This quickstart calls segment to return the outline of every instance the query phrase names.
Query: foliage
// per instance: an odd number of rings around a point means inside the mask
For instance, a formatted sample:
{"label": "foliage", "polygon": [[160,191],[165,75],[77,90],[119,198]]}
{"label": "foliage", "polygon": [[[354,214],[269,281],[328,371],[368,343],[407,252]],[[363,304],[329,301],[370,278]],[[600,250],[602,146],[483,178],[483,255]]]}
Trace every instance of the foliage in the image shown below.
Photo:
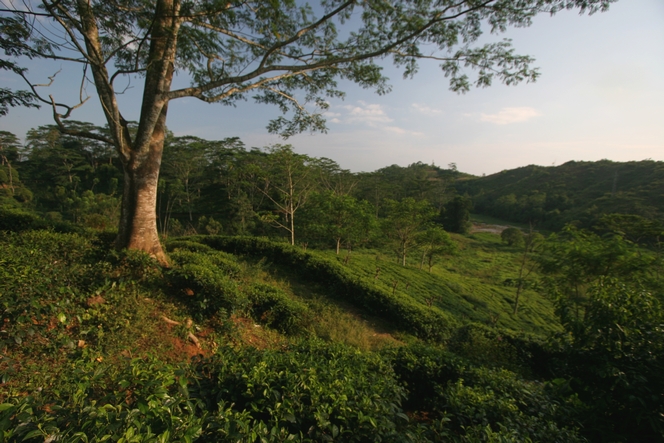
{"label": "foliage", "polygon": [[422,251],[422,260],[420,264],[420,270],[426,260],[428,267],[430,273],[437,257],[445,255],[454,255],[458,253],[458,247],[445,230],[438,226],[432,226],[427,229],[419,233],[417,245]]}
{"label": "foliage", "polygon": [[470,219],[470,211],[473,206],[472,200],[465,196],[461,196],[457,195],[441,209],[439,216],[439,222],[442,224],[446,231],[464,234],[468,232],[471,226]]}
{"label": "foliage", "polygon": [[11,231],[18,232],[28,230],[45,229],[50,226],[47,221],[35,214],[18,208],[0,207],[0,231]]}
{"label": "foliage", "polygon": [[510,246],[522,246],[524,242],[524,237],[522,232],[520,229],[512,227],[508,227],[501,232],[501,237],[502,241],[506,243]]}
{"label": "foliage", "polygon": [[285,230],[288,234],[291,244],[295,245],[295,214],[306,202],[315,185],[315,179],[314,174],[315,168],[312,164],[312,159],[305,155],[295,153],[291,145],[276,145],[269,148],[270,162],[264,166],[265,170],[258,182],[254,184],[264,196],[274,204],[274,212],[263,214],[261,219],[274,227]]}
{"label": "foliage", "polygon": [[558,235],[551,235],[545,245],[543,253],[538,256],[541,271],[548,276],[544,279],[545,290],[556,304],[557,312],[563,324],[571,331],[580,331],[584,329],[585,304],[588,299],[588,290],[598,283],[605,277],[616,278],[627,283],[652,281],[658,277],[650,275],[655,268],[658,258],[651,254],[645,254],[629,242],[617,236],[601,238],[595,234],[569,227]]}
{"label": "foliage", "polygon": [[587,434],[594,439],[618,440],[631,436],[643,441],[654,441],[664,437],[664,387],[660,375],[663,368],[664,326],[660,297],[653,294],[648,287],[655,283],[649,274],[657,257],[638,250],[630,243],[616,236],[601,238],[594,234],[568,229],[559,237],[552,237],[541,259],[542,269],[549,274],[545,288],[557,304],[557,312],[571,339],[560,344],[562,353],[556,372],[560,377],[569,377],[573,388],[591,407],[584,420]]}
{"label": "foliage", "polygon": [[[26,75],[27,69],[21,67],[10,59],[19,56],[23,56],[29,58],[33,58],[31,53],[22,42],[29,36],[29,30],[26,25],[25,21],[15,18],[4,16],[0,18],[0,48],[3,52],[5,57],[0,62],[0,70],[7,71],[20,75]],[[7,88],[0,88],[0,117],[5,116],[9,111],[10,107],[22,106],[40,108],[39,104],[35,103],[36,99],[35,94],[28,91],[22,90],[17,91]]]}
{"label": "foliage", "polygon": [[176,266],[166,272],[168,284],[192,307],[192,314],[199,319],[218,314],[227,315],[237,310],[242,310],[247,304],[246,296],[240,292],[233,278],[240,272],[240,267],[232,256],[219,251],[200,253],[180,249],[173,252],[170,256]]}
{"label": "foliage", "polygon": [[35,392],[25,396],[16,397],[1,405],[0,420],[4,438],[10,441],[20,440],[30,442],[49,440],[73,442],[104,441],[166,442],[174,440],[191,441],[200,436],[203,425],[203,418],[196,415],[199,408],[196,400],[189,397],[187,390],[187,381],[181,369],[165,364],[154,358],[132,360],[116,367],[93,360],[84,359],[76,360],[72,365],[72,369],[62,376],[61,385],[57,391]]}
{"label": "foliage", "polygon": [[456,183],[457,192],[467,192],[473,199],[475,211],[505,220],[524,223],[535,222],[539,226],[555,230],[562,229],[568,222],[587,229],[595,226],[604,215],[617,214],[628,217],[638,216],[655,223],[663,217],[659,190],[664,182],[664,162],[650,160],[626,162],[601,161],[585,162],[571,161],[555,167],[547,167],[531,165]]}
{"label": "foliage", "polygon": [[200,378],[196,387],[213,413],[215,422],[209,436],[226,441],[252,441],[257,438],[269,441],[285,441],[290,434],[293,441],[332,441],[336,440],[353,442],[370,441],[419,441],[408,429],[408,418],[401,412],[400,405],[406,392],[395,380],[391,367],[376,355],[365,354],[337,345],[331,345],[318,342],[305,342],[284,350],[260,352],[250,349],[238,351],[222,348],[219,354],[209,361],[202,361],[199,367]]}
{"label": "foliage", "polygon": [[250,311],[254,318],[272,328],[286,334],[295,334],[303,332],[307,326],[312,323],[312,318],[306,305],[290,298],[283,291],[265,284],[255,284],[249,289]]}
{"label": "foliage", "polygon": [[393,240],[396,247],[394,248],[399,261],[405,267],[408,252],[415,244],[420,232],[429,227],[435,213],[434,208],[425,200],[417,201],[412,198],[406,198],[398,202],[393,200],[385,200],[384,205],[387,215],[382,224],[383,230],[387,237]]}
{"label": "foliage", "polygon": [[307,239],[322,240],[325,244],[334,242],[338,254],[343,243],[349,248],[355,245],[366,243],[372,236],[377,227],[377,223],[371,205],[365,200],[360,202],[351,196],[337,194],[332,191],[325,191],[312,194],[307,206],[303,208],[302,219],[303,230]]}
{"label": "foliage", "polygon": [[433,165],[417,162],[404,167],[393,165],[371,172],[357,173],[357,184],[353,188],[352,195],[359,199],[369,201],[380,212],[384,200],[387,199],[399,201],[405,198],[413,198],[417,200],[427,200],[436,208],[440,208],[450,197],[450,192],[454,192],[452,186],[455,181],[472,176],[450,169],[446,169]]}
{"label": "foliage", "polygon": [[[380,290],[410,299],[428,309],[440,311],[461,322],[475,322],[520,331],[526,331],[537,334],[546,334],[560,331],[561,327],[556,318],[553,305],[548,299],[528,288],[524,289],[522,311],[518,317],[512,314],[514,300],[513,289],[506,287],[504,283],[505,279],[519,272],[518,255],[514,250],[503,245],[496,234],[474,234],[472,238],[450,234],[458,249],[458,255],[439,257],[439,263],[434,265],[430,273],[425,270],[419,270],[420,258],[413,260],[405,267],[385,257],[391,256],[391,250],[356,250],[344,268],[358,278],[370,281]],[[324,256],[331,260],[335,259],[333,253],[323,252]]]}
{"label": "foliage", "polygon": [[593,228],[600,232],[608,232],[622,237],[636,244],[640,244],[652,247],[661,247],[660,243],[664,234],[664,227],[661,221],[647,218],[634,214],[615,214],[603,214]]}
{"label": "foliage", "polygon": [[[105,439],[135,441],[312,441],[477,442],[481,441],[550,442],[661,440],[664,338],[662,306],[652,269],[656,255],[619,238],[569,230],[551,238],[541,256],[550,295],[575,294],[571,283],[577,282],[584,297],[579,307],[583,322],[566,322],[567,331],[551,341],[484,324],[460,323],[461,311],[439,307],[471,300],[478,316],[482,305],[495,310],[495,295],[484,297],[480,287],[425,307],[420,293],[431,293],[435,276],[419,269],[379,261],[384,277],[401,276],[413,280],[412,291],[393,291],[373,276],[377,252],[357,251],[352,261],[343,266],[333,252],[307,253],[289,245],[256,238],[196,237],[168,241],[174,263],[165,270],[146,254],[134,251],[107,254],[112,232],[71,234],[29,230],[0,233],[0,301],[3,312],[0,406],[0,431],[6,441],[88,441]],[[238,257],[215,249],[239,252],[281,265],[350,302],[417,335],[439,341],[429,346],[403,334],[399,338],[412,344],[371,353],[313,339],[280,343],[273,349],[260,350],[238,344],[236,336],[213,335],[214,347],[201,349],[208,356],[188,362],[180,349],[171,352],[162,317],[213,319],[216,323],[198,323],[206,330],[233,312],[237,315],[252,313],[257,321],[288,334],[313,333],[318,313],[316,302],[300,295],[313,289],[305,285],[296,291],[282,289],[288,286],[256,278]],[[514,267],[514,252],[495,235],[476,234],[476,238],[453,236],[461,251],[453,266],[459,271],[483,266]],[[167,299],[183,301],[171,312],[163,310]],[[183,320],[171,333],[191,331]],[[462,283],[450,273],[445,281],[449,285]],[[492,267],[485,272],[500,281]]]}
{"label": "foliage", "polygon": [[476,367],[446,351],[424,346],[412,346],[386,352],[398,377],[407,387],[411,394],[405,405],[414,414],[422,414],[431,420],[429,432],[433,440],[466,442],[485,441],[498,441],[521,442],[527,441],[558,442],[583,441],[573,428],[569,428],[568,414],[575,409],[574,398],[566,399],[544,384],[525,380],[506,370]]}
{"label": "foliage", "polygon": [[377,287],[368,280],[350,272],[340,263],[328,260],[309,252],[304,252],[289,245],[256,238],[242,237],[211,237],[200,237],[202,242],[217,249],[221,249],[236,254],[245,254],[251,256],[266,257],[271,261],[290,267],[304,278],[327,286],[335,296],[344,299],[369,312],[381,316],[398,326],[423,338],[433,339],[443,337],[455,321],[442,313],[430,310],[406,297],[397,296]]}

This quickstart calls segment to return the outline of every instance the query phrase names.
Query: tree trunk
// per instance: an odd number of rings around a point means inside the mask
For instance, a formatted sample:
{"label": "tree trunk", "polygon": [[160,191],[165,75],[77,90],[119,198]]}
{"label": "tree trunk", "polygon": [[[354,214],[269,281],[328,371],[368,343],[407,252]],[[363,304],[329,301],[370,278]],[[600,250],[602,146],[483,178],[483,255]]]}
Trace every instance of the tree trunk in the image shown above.
{"label": "tree trunk", "polygon": [[[178,30],[181,24],[177,18],[180,5],[179,0],[157,0],[155,8],[155,17],[149,51],[141,111],[141,116],[136,135],[130,146],[122,142],[122,138],[129,139],[129,132],[126,123],[113,115],[107,114],[107,119],[111,128],[115,124],[122,123],[125,135],[118,133],[116,137],[124,171],[124,184],[122,208],[118,235],[116,239],[116,247],[146,251],[164,266],[168,266],[168,259],[162,248],[158,235],[156,210],[158,181],[165,138],[168,101],[163,98],[162,94],[170,89],[174,72],[174,64]],[[107,72],[99,72],[107,76]],[[109,89],[113,86],[108,83]]]}
{"label": "tree trunk", "polygon": [[118,235],[116,239],[116,248],[138,249],[146,252],[153,256],[163,265],[168,266],[168,259],[162,248],[158,234],[156,209],[158,181],[164,142],[167,105],[164,105],[152,135],[147,155],[141,156],[134,153],[128,162],[123,162],[124,176],[124,186],[121,215]]}
{"label": "tree trunk", "polygon": [[407,248],[405,244],[403,244],[402,247],[402,266],[406,267],[406,258]]}

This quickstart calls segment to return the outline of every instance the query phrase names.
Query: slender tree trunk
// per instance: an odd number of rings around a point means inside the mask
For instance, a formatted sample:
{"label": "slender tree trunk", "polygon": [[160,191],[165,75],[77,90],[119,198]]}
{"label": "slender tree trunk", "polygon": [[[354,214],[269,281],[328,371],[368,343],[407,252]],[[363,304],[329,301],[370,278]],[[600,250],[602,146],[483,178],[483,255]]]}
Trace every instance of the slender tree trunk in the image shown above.
{"label": "slender tree trunk", "polygon": [[341,238],[337,238],[336,241],[336,255],[339,255],[340,251],[340,246]]}
{"label": "slender tree trunk", "polygon": [[14,195],[15,191],[14,189],[13,182],[12,168],[11,164],[7,158],[4,154],[1,158],[3,162],[3,164],[6,164],[8,168],[9,187],[12,195]]}
{"label": "slender tree trunk", "polygon": [[406,267],[406,259],[407,247],[404,242],[404,244],[402,246],[402,266]]}
{"label": "slender tree trunk", "polygon": [[291,245],[295,245],[295,239],[294,218],[294,212],[293,208],[292,203],[289,205],[290,217],[290,227],[291,241]]}

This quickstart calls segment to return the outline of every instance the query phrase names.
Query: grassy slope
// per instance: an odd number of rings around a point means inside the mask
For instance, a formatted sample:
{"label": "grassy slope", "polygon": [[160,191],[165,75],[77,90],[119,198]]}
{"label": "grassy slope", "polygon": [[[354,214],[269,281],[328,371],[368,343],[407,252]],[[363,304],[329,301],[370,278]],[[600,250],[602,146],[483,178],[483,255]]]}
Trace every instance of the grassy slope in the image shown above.
{"label": "grassy slope", "polygon": [[[358,251],[353,253],[347,268],[365,278],[374,279],[377,268],[381,268],[379,275],[375,280],[377,287],[392,292],[394,283],[398,282],[396,292],[409,297],[424,305],[433,297],[433,306],[460,320],[492,324],[518,331],[540,334],[560,330],[560,326],[555,318],[551,303],[533,291],[527,291],[523,294],[520,311],[517,316],[512,315],[514,288],[505,287],[502,283],[506,278],[515,278],[518,274],[518,250],[502,244],[498,235],[479,232],[468,237],[454,236],[461,249],[459,255],[442,259],[433,268],[431,274],[425,268],[420,271],[417,257],[412,257],[407,267],[400,266],[387,254],[374,251]],[[330,259],[344,260],[335,257],[333,252],[321,252],[320,254]]]}

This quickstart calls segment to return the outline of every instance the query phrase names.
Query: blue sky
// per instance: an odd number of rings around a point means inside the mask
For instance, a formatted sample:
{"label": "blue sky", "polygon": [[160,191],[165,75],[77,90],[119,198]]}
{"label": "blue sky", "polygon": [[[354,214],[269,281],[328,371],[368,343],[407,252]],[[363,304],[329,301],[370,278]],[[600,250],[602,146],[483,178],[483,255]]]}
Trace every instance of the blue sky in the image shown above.
{"label": "blue sky", "polygon": [[[419,161],[444,166],[454,162],[461,171],[481,175],[532,164],[559,165],[570,160],[664,160],[664,0],[619,0],[606,12],[584,17],[568,10],[553,17],[539,16],[529,28],[512,30],[496,38],[511,37],[517,53],[533,55],[542,74],[536,83],[507,86],[498,84],[461,95],[449,91],[447,82],[436,63],[423,62],[415,79],[403,80],[399,71],[387,65],[386,70],[393,88],[391,93],[380,96],[349,83],[342,85],[347,94],[345,100],[333,100],[327,115],[329,130],[327,134],[301,134],[288,140],[300,153],[334,159],[344,168],[354,171],[370,171],[393,164],[406,165]],[[280,114],[275,108],[243,101],[235,108],[204,104],[194,99],[171,101],[167,126],[177,135],[194,135],[209,139],[239,136],[247,145],[260,147],[284,141],[266,132],[268,120]],[[41,82],[62,67],[48,93],[63,101],[78,96],[77,72],[64,65],[40,62],[29,64],[31,78]],[[49,108],[39,110],[13,109],[8,116],[0,118],[0,128],[23,137],[29,128],[52,123]],[[90,85],[87,92],[94,96],[73,114],[72,118],[103,125],[105,121]],[[137,120],[140,100],[140,82],[119,99],[126,118]],[[0,86],[22,87],[17,79],[3,72],[0,76]]]}

